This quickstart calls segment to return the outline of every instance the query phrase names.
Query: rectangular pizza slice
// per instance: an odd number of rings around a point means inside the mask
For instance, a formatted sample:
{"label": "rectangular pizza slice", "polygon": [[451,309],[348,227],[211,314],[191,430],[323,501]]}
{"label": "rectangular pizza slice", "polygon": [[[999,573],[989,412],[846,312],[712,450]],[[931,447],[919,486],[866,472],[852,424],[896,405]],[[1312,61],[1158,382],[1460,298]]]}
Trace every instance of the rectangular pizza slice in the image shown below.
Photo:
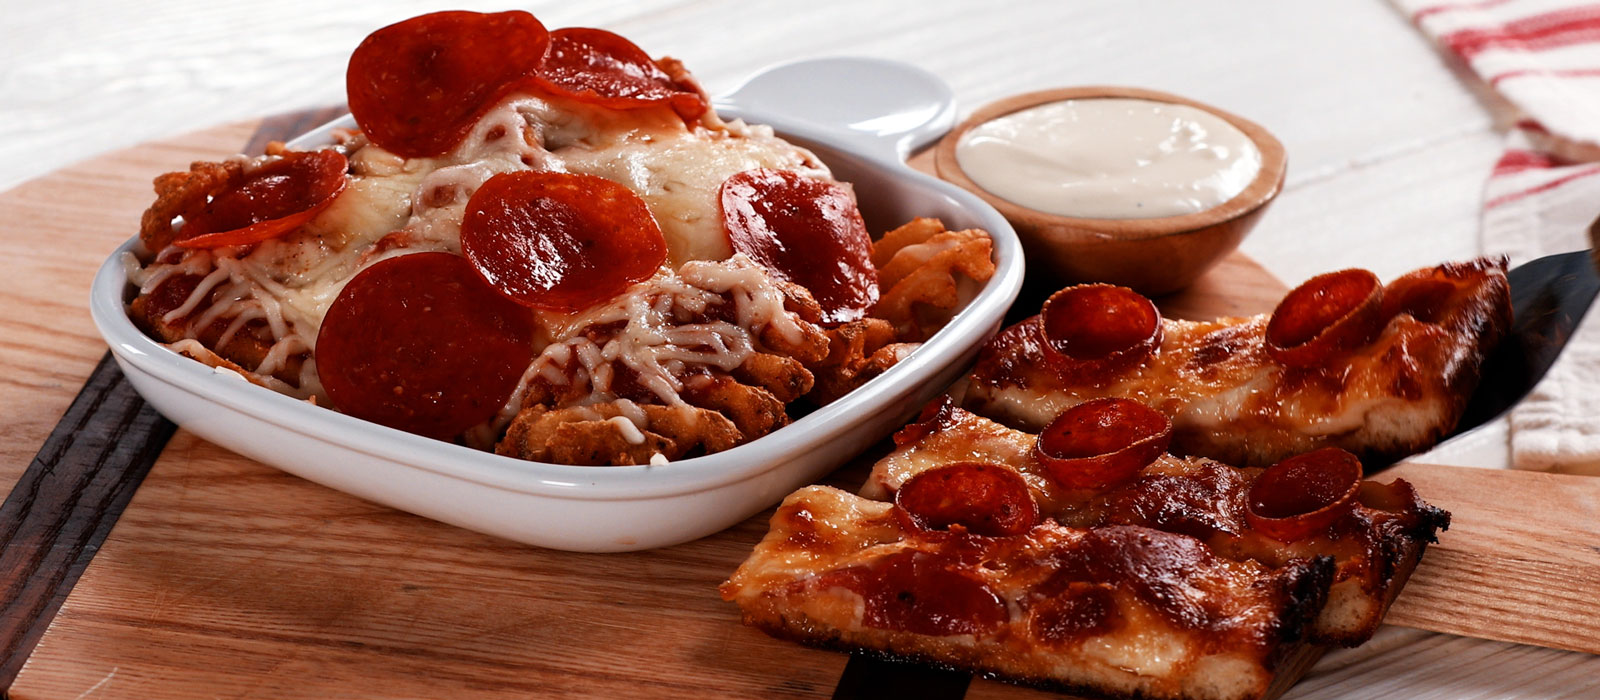
{"label": "rectangular pizza slice", "polygon": [[[1322,608],[1311,634],[1315,642],[1354,646],[1370,638],[1438,529],[1448,526],[1448,514],[1422,501],[1408,483],[1398,478],[1388,484],[1359,480],[1359,467],[1348,454],[1329,449],[1289,459],[1272,468],[1237,468],[1209,459],[1156,454],[1147,464],[1127,464],[1104,483],[1086,485],[1063,473],[1050,453],[1075,449],[1053,428],[1067,424],[1076,414],[1105,429],[1112,422],[1104,417],[1116,400],[1101,400],[1067,412],[1059,422],[1045,428],[1046,439],[1010,428],[947,403],[931,405],[920,420],[896,434],[897,448],[875,465],[861,493],[868,498],[890,501],[903,484],[920,474],[952,464],[975,461],[1016,470],[1045,515],[1074,528],[1134,525],[1197,538],[1222,557],[1276,567],[1323,555],[1335,561],[1328,604]],[[1336,514],[1316,514],[1316,518],[1263,518],[1279,500],[1291,502],[1315,497],[1304,493],[1303,484],[1326,489],[1319,479],[1353,492]],[[1330,479],[1342,467],[1355,478]],[[1273,468],[1287,477],[1262,480]],[[1124,410],[1141,410],[1122,403]]]}
{"label": "rectangular pizza slice", "polygon": [[791,494],[773,515],[771,530],[721,590],[724,598],[740,605],[746,622],[776,636],[822,647],[868,650],[886,655],[969,669],[1011,681],[1071,692],[1124,697],[1220,700],[1264,698],[1280,674],[1306,652],[1305,631],[1322,605],[1333,564],[1327,556],[1297,559],[1275,567],[1217,556],[1196,539],[1135,525],[1077,528],[1046,520],[1012,536],[989,536],[959,528],[931,529],[893,504],[867,499],[826,486],[811,486]]}
{"label": "rectangular pizza slice", "polygon": [[1384,285],[1368,270],[1347,270],[1319,275],[1289,293],[1271,315],[1201,321],[1164,319],[1151,301],[1127,289],[1105,285],[1081,285],[1056,292],[1037,314],[1002,331],[982,350],[962,403],[966,408],[1014,427],[1037,431],[1071,405],[1103,396],[1136,399],[1172,418],[1174,452],[1209,457],[1234,465],[1261,466],[1322,447],[1338,447],[1354,453],[1367,464],[1385,464],[1430,447],[1455,427],[1477,382],[1482,363],[1510,326],[1511,310],[1504,260],[1480,259],[1415,270]]}

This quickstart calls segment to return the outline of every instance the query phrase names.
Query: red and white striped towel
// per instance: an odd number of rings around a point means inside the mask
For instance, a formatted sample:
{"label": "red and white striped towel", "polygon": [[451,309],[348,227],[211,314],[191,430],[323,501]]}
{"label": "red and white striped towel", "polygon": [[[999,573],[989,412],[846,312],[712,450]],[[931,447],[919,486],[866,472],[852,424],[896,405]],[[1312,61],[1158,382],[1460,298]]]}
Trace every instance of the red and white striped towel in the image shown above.
{"label": "red and white striped towel", "polygon": [[[1506,101],[1508,130],[1506,150],[1485,183],[1481,238],[1484,253],[1509,255],[1513,266],[1547,254],[1590,248],[1586,229],[1600,214],[1600,4],[1558,0],[1393,0],[1414,24],[1443,49],[1469,64],[1473,72]],[[1600,473],[1600,313],[1591,313],[1547,376],[1510,415],[1512,465],[1518,468]]]}

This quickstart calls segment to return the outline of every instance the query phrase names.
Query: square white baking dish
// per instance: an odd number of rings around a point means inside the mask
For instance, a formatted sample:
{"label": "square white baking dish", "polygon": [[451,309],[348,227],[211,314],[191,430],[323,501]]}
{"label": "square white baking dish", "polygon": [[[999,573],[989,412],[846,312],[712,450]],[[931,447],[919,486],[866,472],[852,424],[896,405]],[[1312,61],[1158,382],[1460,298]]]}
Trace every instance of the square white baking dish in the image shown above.
{"label": "square white baking dish", "polygon": [[[731,450],[660,466],[584,467],[525,462],[390,429],[281,395],[174,353],[138,331],[124,309],[131,292],[120,258],[136,241],[120,246],[99,270],[92,287],[91,315],[130,382],[157,410],[187,430],[238,453],[340,491],[451,524],[539,546],[587,552],[629,551],[672,545],[720,531],[773,504],[798,487],[819,479],[898,427],[963,372],[1016,297],[1023,277],[1022,251],[1012,227],[997,212],[972,194],[905,166],[904,155],[948,130],[955,113],[948,89],[937,78],[909,66],[870,59],[826,59],[782,66],[757,76],[730,97],[737,106],[718,104],[724,115],[772,125],[785,137],[814,150],[841,180],[853,183],[870,230],[881,231],[917,216],[939,217],[952,229],[980,227],[992,234],[998,270],[975,299],[946,327],[903,362],[852,393],[771,434]],[[331,128],[354,125],[347,117],[295,140],[300,147],[326,143]]]}

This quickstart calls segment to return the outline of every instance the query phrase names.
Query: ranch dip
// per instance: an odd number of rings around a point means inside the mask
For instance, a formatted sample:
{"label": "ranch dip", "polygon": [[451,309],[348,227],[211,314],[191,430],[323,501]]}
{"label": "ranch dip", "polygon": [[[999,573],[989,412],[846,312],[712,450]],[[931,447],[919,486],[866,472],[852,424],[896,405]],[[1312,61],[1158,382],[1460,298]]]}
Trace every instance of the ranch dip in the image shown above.
{"label": "ranch dip", "polygon": [[1042,212],[1078,218],[1133,219],[1176,216],[1204,211],[1228,201],[1246,188],[1261,168],[1261,152],[1247,135],[1217,115],[1189,106],[1142,99],[1118,98],[1081,98],[1048,103],[1002,116],[971,128],[957,144],[956,155],[961,169],[980,187],[1013,203]]}

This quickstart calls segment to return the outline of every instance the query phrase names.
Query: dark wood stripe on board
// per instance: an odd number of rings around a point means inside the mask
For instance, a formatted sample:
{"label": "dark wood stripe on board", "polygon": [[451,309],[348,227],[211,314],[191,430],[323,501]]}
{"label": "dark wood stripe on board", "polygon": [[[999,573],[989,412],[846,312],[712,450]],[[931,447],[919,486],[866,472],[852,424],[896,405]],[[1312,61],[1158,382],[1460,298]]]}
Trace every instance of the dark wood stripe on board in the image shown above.
{"label": "dark wood stripe on board", "polygon": [[0,508],[0,590],[5,591],[0,601],[0,694],[14,681],[24,663],[176,428],[148,406],[127,382],[108,351]]}
{"label": "dark wood stripe on board", "polygon": [[970,673],[905,662],[895,661],[860,653],[851,655],[841,675],[832,698],[836,700],[876,700],[884,698],[918,698],[922,700],[959,700],[965,696],[972,678]]}
{"label": "dark wood stripe on board", "polygon": [[267,145],[273,141],[284,141],[307,132],[347,113],[347,108],[338,106],[289,113],[268,117],[262,120],[255,133],[245,145],[241,153],[258,154],[263,153]]}

